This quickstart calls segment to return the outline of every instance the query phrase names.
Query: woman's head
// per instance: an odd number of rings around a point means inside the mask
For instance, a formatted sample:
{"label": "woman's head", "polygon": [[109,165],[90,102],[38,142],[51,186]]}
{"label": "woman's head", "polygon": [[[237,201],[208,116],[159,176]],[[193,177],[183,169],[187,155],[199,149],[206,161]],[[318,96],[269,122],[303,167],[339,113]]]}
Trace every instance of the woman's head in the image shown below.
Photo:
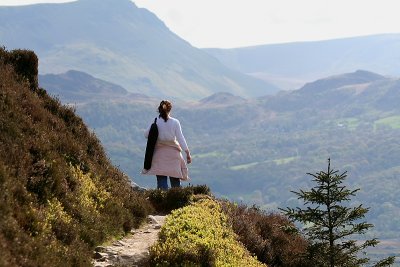
{"label": "woman's head", "polygon": [[166,100],[162,100],[160,103],[159,108],[158,106],[159,117],[163,118],[165,122],[168,120],[168,116],[172,108],[172,105],[170,101]]}

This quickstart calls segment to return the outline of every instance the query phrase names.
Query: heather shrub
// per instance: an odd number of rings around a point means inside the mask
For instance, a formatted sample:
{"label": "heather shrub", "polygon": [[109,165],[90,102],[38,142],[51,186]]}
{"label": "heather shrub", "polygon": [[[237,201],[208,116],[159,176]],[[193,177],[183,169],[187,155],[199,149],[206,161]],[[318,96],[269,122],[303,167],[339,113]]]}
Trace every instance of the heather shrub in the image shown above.
{"label": "heather shrub", "polygon": [[0,193],[0,266],[91,266],[92,249],[112,236],[120,235],[141,224],[152,210],[151,204],[143,193],[134,191],[130,185],[129,178],[111,164],[95,134],[89,131],[80,117],[76,116],[73,108],[64,106],[59,101],[48,96],[44,89],[32,88],[38,85],[33,77],[37,75],[37,59],[33,52],[20,50],[8,52],[0,48]]}
{"label": "heather shrub", "polygon": [[196,195],[206,195],[211,196],[210,189],[205,185],[198,185],[196,186],[180,187],[176,188],[172,188],[166,191],[158,189],[150,190],[147,193],[149,201],[150,201],[155,209],[159,212],[164,213],[168,213],[175,209],[183,207],[187,205],[194,199]]}
{"label": "heather shrub", "polygon": [[302,261],[302,257],[306,250],[307,244],[305,240],[298,232],[295,226],[285,217],[279,214],[267,213],[256,207],[248,207],[244,205],[237,205],[230,202],[222,202],[222,208],[229,219],[229,223],[238,236],[238,240],[254,255],[257,256],[258,260],[270,266],[295,267],[305,267],[309,265]]}
{"label": "heather shrub", "polygon": [[0,48],[1,52],[0,53],[0,58],[5,64],[9,64],[13,66],[14,70],[18,74],[18,79],[23,81],[27,81],[31,90],[36,90],[38,87],[38,59],[36,55],[33,51],[17,49],[18,50],[12,50],[11,52],[7,52],[4,48]]}
{"label": "heather shrub", "polygon": [[220,204],[216,201],[209,199],[203,199],[188,206],[175,210],[168,216],[164,225],[159,235],[159,242],[150,249],[150,265],[153,266],[256,266],[265,266],[252,257],[249,253],[236,239],[236,235],[229,226],[227,217],[222,211]]}

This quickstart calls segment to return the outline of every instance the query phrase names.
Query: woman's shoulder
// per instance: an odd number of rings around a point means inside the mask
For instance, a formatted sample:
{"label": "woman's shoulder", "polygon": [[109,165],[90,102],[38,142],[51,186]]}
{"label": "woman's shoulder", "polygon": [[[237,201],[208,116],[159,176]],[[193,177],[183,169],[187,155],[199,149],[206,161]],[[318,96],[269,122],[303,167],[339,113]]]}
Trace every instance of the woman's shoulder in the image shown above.
{"label": "woman's shoulder", "polygon": [[172,123],[178,123],[179,124],[180,123],[179,120],[173,117],[169,117],[169,121],[170,119]]}

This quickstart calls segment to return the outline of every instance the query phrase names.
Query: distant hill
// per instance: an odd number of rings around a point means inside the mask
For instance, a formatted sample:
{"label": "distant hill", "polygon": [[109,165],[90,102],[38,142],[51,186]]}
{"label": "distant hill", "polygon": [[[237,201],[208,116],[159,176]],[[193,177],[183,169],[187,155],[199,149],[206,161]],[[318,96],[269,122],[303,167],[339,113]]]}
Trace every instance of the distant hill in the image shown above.
{"label": "distant hill", "polygon": [[381,111],[390,110],[400,111],[399,106],[394,104],[400,101],[399,79],[385,77],[378,74],[361,70],[355,72],[332,76],[305,84],[301,89],[279,94],[274,98],[265,97],[266,105],[274,110],[281,111],[292,111],[308,109],[323,110],[327,110],[336,115],[340,112],[355,110],[362,108],[366,110],[377,109]]}
{"label": "distant hill", "polygon": [[41,4],[12,7],[0,7],[0,43],[10,49],[22,47],[36,51],[40,59],[40,74],[63,73],[71,69],[85,72],[99,78],[122,86],[130,92],[145,94],[151,96],[196,100],[223,91],[246,97],[260,96],[276,92],[278,88],[266,82],[230,69],[205,52],[194,47],[173,33],[153,14],[145,9],[136,7],[130,0],[79,0],[74,2],[58,4]]}
{"label": "distant hill", "polygon": [[212,95],[202,99],[198,101],[199,105],[198,106],[202,108],[206,108],[218,106],[228,106],[237,104],[241,104],[247,101],[243,98],[242,97],[233,95],[234,94],[223,92],[219,92],[221,93],[216,93]]}
{"label": "distant hill", "polygon": [[86,73],[71,70],[62,74],[53,74],[39,75],[39,85],[44,88],[53,95],[58,96],[63,103],[69,103],[89,101],[111,98],[125,97],[130,93],[121,86],[98,79]]}
{"label": "distant hill", "polygon": [[128,177],[112,165],[99,141],[72,109],[62,105],[37,86],[38,60],[34,52],[22,50],[10,52],[0,48],[0,192],[0,266],[92,266],[91,259],[94,247],[117,235],[121,235],[140,225],[152,209],[142,193],[135,191]]}
{"label": "distant hill", "polygon": [[383,80],[386,78],[381,75],[367,71],[362,70],[358,70],[355,72],[338,75],[332,76],[309,83],[305,84],[299,91],[301,93],[307,93],[311,94],[316,93],[321,93],[324,91],[328,91],[332,89],[336,89],[344,86],[348,87],[354,85],[363,84],[367,84],[376,81]]}
{"label": "distant hill", "polygon": [[237,70],[274,83],[284,89],[298,89],[306,83],[306,82],[328,76],[349,72],[353,72],[358,69],[362,69],[394,76],[400,76],[400,70],[400,34],[386,34],[382,35],[377,35],[321,41],[276,44],[230,49],[205,49],[205,51],[216,57],[227,66]]}

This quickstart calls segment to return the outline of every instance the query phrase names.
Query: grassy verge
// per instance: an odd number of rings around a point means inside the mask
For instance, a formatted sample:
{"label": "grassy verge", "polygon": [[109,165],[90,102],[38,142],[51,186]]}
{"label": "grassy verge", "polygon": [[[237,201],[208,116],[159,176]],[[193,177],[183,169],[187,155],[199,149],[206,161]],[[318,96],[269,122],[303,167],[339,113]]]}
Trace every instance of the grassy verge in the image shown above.
{"label": "grassy verge", "polygon": [[202,199],[197,202],[189,206],[175,210],[169,215],[160,233],[159,242],[151,248],[150,252],[151,260],[151,266],[258,266],[267,266],[261,263],[246,250],[241,243],[237,241],[237,237],[228,223],[228,219],[222,211],[221,205],[214,200],[208,199]]}

